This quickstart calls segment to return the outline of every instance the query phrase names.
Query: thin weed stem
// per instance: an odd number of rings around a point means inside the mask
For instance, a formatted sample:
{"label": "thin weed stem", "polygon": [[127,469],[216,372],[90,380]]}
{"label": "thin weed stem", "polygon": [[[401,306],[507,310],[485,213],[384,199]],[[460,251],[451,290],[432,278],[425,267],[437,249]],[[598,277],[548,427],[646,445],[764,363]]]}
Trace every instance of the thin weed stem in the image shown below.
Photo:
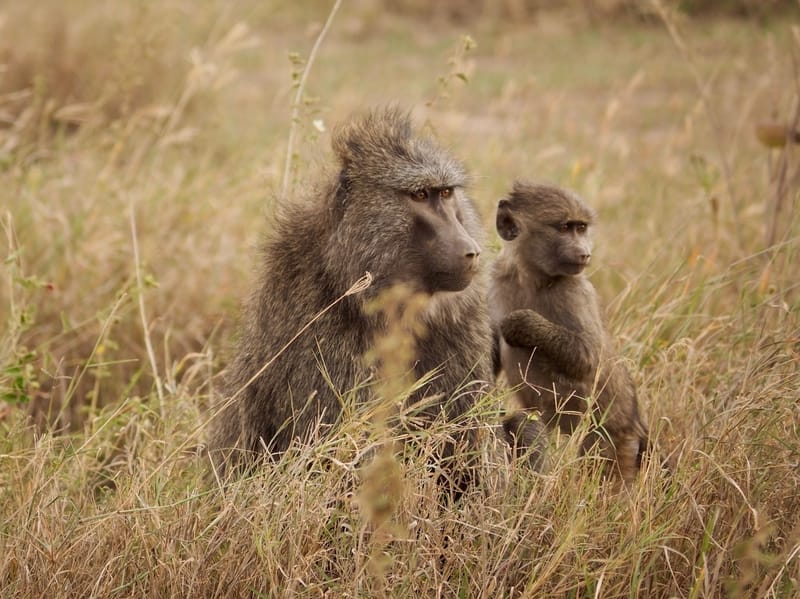
{"label": "thin weed stem", "polygon": [[341,4],[341,0],[336,0],[329,14],[325,24],[316,39],[305,65],[293,100],[291,120],[284,171],[281,187],[281,197],[285,198],[289,190],[290,177],[292,161],[302,99],[309,73],[322,43],[330,28],[335,16],[338,11]]}
{"label": "thin weed stem", "polygon": [[144,301],[144,287],[141,269],[141,264],[137,236],[135,213],[132,199],[129,205],[130,223],[132,244],[134,256],[134,263],[137,286],[137,296],[140,320],[142,325],[144,340],[146,351],[150,364],[156,387],[159,403],[160,416],[163,419],[165,415],[165,402],[163,388],[159,374],[151,339]]}

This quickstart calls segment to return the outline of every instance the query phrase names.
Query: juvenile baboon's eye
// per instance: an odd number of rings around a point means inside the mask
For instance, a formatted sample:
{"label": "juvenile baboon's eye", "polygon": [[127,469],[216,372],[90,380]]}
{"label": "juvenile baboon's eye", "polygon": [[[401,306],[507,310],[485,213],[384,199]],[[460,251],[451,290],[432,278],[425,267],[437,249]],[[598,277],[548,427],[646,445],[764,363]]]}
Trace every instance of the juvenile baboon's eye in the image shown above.
{"label": "juvenile baboon's eye", "polygon": [[452,196],[452,191],[453,191],[452,187],[446,187],[441,189],[440,188],[439,194],[441,199],[446,199]]}
{"label": "juvenile baboon's eye", "polygon": [[422,189],[410,193],[412,198],[416,201],[426,201],[428,198],[428,193],[426,189]]}
{"label": "juvenile baboon's eye", "polygon": [[569,223],[565,222],[557,225],[557,229],[561,232],[568,232],[570,227]]}
{"label": "juvenile baboon's eye", "polygon": [[581,234],[582,234],[586,232],[588,227],[587,224],[583,223],[578,223],[576,226],[576,231]]}

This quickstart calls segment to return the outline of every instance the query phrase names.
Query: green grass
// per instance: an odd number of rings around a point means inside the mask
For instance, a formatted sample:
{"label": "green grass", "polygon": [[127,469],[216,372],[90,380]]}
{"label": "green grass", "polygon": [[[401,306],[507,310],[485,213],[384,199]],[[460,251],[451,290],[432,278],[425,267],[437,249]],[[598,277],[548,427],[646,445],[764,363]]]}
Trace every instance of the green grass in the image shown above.
{"label": "green grass", "polygon": [[[0,592],[3,597],[255,596],[792,597],[800,593],[800,291],[797,278],[799,216],[783,218],[779,246],[763,247],[776,159],[753,137],[753,122],[790,119],[796,84],[791,15],[762,21],[676,19],[678,39],[660,23],[617,20],[589,23],[571,13],[548,12],[530,22],[476,21],[464,25],[400,17],[345,2],[312,70],[306,94],[314,99],[300,111],[295,187],[308,186],[329,163],[329,130],[356,108],[395,101],[414,109],[419,125],[431,128],[471,168],[474,196],[496,249],[493,207],[515,178],[553,181],[579,191],[601,214],[592,279],[606,303],[609,324],[638,384],[642,407],[663,453],[674,451],[675,469],[666,478],[652,462],[633,487],[623,492],[602,481],[590,459],[577,459],[576,439],[553,437],[548,470],[537,476],[493,450],[491,425],[507,392],[498,388],[475,411],[483,427],[482,482],[454,506],[443,506],[424,457],[449,429],[443,424],[370,469],[360,458],[386,443],[387,432],[370,428],[370,406],[353,409],[337,434],[313,447],[298,447],[254,475],[219,487],[207,478],[202,446],[214,389],[229,354],[241,303],[252,283],[257,243],[280,189],[294,92],[289,51],[306,57],[329,9],[324,4],[188,2],[173,0],[135,9],[75,1],[0,9],[0,224],[3,265],[0,295]],[[479,44],[450,64],[468,32]],[[138,262],[134,257],[131,210],[135,216]],[[448,74],[468,72],[467,83]]]}

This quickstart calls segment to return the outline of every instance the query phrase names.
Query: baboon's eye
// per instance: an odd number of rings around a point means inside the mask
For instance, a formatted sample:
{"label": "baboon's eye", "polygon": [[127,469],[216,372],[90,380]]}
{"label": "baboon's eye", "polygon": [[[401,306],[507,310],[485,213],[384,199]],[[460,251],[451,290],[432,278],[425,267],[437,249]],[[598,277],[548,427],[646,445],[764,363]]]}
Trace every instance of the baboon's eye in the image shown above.
{"label": "baboon's eye", "polygon": [[414,191],[410,193],[412,199],[416,201],[426,201],[428,198],[428,193],[426,189],[422,189],[420,190]]}
{"label": "baboon's eye", "polygon": [[446,188],[441,188],[439,191],[439,195],[441,199],[446,199],[452,196],[453,188],[451,187],[444,187]]}
{"label": "baboon's eye", "polygon": [[557,225],[557,229],[561,232],[568,232],[571,225],[567,222],[563,222],[565,223],[560,223]]}
{"label": "baboon's eye", "polygon": [[586,223],[577,223],[576,226],[576,231],[581,234],[585,233],[586,232],[588,227]]}

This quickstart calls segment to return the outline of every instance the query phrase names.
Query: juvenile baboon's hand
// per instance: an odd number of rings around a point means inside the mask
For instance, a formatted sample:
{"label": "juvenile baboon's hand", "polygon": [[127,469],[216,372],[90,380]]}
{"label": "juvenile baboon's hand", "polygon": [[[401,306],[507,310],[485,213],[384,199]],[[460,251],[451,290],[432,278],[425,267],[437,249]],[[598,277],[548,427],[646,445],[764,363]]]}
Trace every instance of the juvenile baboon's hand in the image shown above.
{"label": "juvenile baboon's hand", "polygon": [[500,329],[504,339],[510,346],[531,349],[535,349],[565,375],[580,380],[584,380],[591,376],[598,363],[599,349],[583,332],[568,329],[552,322],[540,314],[531,309],[520,309],[510,313],[500,322]]}
{"label": "juvenile baboon's hand", "polygon": [[533,310],[529,309],[520,309],[510,313],[501,321],[500,326],[502,336],[509,345],[517,347],[537,347],[542,341],[543,325],[549,324],[544,317]]}

